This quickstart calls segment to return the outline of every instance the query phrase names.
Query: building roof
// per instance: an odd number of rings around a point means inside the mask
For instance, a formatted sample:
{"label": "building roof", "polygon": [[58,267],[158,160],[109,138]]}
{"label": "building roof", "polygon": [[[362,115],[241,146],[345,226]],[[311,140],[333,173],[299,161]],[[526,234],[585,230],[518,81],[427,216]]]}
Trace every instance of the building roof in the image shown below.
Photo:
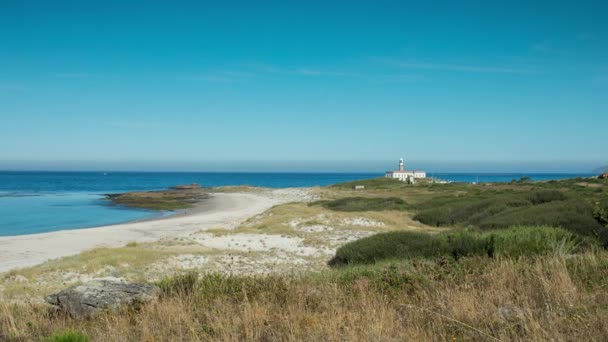
{"label": "building roof", "polygon": [[396,171],[385,171],[388,173],[415,173],[424,172],[426,171],[414,170],[402,170],[404,171],[398,170],[394,170]]}

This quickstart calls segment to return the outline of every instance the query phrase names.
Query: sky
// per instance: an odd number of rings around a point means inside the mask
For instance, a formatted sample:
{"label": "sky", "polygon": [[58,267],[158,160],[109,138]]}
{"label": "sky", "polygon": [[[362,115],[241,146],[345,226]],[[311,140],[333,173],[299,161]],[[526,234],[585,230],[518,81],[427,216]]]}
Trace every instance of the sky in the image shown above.
{"label": "sky", "polygon": [[408,166],[442,171],[531,172],[588,172],[608,163],[607,137],[608,119],[608,2],[570,1],[338,1],[267,1],[169,2],[0,0],[0,169],[67,169],[245,171],[374,171],[394,168],[397,158],[404,157]]}

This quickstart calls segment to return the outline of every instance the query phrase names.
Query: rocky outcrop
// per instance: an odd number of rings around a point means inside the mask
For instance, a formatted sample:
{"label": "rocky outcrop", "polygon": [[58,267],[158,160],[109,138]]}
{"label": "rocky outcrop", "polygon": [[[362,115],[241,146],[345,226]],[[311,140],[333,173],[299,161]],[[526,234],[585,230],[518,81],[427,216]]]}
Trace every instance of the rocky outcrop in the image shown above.
{"label": "rocky outcrop", "polygon": [[173,187],[171,187],[171,189],[176,190],[189,190],[200,189],[201,187],[201,185],[197,183],[191,183],[193,184],[181,185],[177,185]]}
{"label": "rocky outcrop", "polygon": [[606,173],[600,174],[598,178],[603,179],[608,179],[608,172],[604,172]]}
{"label": "rocky outcrop", "polygon": [[90,317],[104,310],[113,310],[118,309],[124,306],[144,303],[157,299],[160,294],[160,289],[154,285],[133,283],[116,280],[102,279],[90,281],[81,285],[74,286],[50,295],[45,298],[47,302],[55,306],[60,310],[65,312],[74,318],[83,318]]}

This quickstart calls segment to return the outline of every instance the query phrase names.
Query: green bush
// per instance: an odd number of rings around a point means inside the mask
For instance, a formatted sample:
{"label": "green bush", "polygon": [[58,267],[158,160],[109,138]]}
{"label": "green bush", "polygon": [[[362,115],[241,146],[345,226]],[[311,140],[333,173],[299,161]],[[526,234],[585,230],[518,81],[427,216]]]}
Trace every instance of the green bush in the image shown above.
{"label": "green bush", "polygon": [[606,227],[608,227],[608,198],[606,198],[600,201],[596,201],[594,204],[593,211],[593,216],[596,221],[600,224]]}
{"label": "green bush", "polygon": [[88,342],[91,340],[86,335],[80,332],[72,330],[64,330],[56,332],[52,335],[43,340],[46,342]]}
{"label": "green bush", "polygon": [[561,201],[567,199],[564,193],[560,191],[556,190],[537,190],[539,191],[534,191],[529,194],[528,198],[532,204],[536,205],[537,204],[548,203],[554,201]]}
{"label": "green bush", "polygon": [[[439,227],[446,226],[474,227],[485,230],[492,229],[501,229],[516,226],[544,226],[561,227],[577,234],[594,237],[600,240],[608,248],[608,224],[603,223],[606,219],[604,210],[608,210],[608,204],[604,205],[599,199],[593,202],[593,198],[589,198],[590,194],[584,187],[577,186],[568,194],[555,189],[543,189],[526,192],[491,192],[484,194],[467,194],[459,196],[440,196],[417,205],[418,211],[414,219],[426,224]],[[540,183],[539,187],[546,187],[551,185]]]}
{"label": "green bush", "polygon": [[525,227],[514,227],[514,228],[483,233],[482,235],[488,236],[492,239],[495,250],[494,255],[499,256],[510,257],[529,256],[553,253],[561,253],[570,254],[584,251],[592,249],[598,243],[593,239],[580,237],[564,229],[548,227],[537,227],[533,228]]}
{"label": "green bush", "polygon": [[345,190],[352,190],[355,185],[363,185],[365,188],[365,190],[390,189],[394,189],[403,188],[409,186],[404,182],[400,181],[396,179],[381,177],[377,178],[367,179],[335,184],[330,186],[331,188]]}
{"label": "green bush", "polygon": [[349,243],[338,249],[335,256],[329,262],[329,266],[338,266],[350,264],[368,264],[377,262],[381,260],[450,257],[457,260],[465,256],[511,257],[532,256],[557,252],[566,253],[572,253],[590,249],[598,243],[595,239],[583,238],[561,228],[543,227],[518,227],[503,230],[489,231],[460,230],[455,232],[447,232],[433,235],[425,233],[404,231],[383,233]]}
{"label": "green bush", "polygon": [[591,236],[600,240],[604,245],[608,245],[608,229],[597,222],[593,217],[592,208],[588,203],[577,200],[567,200],[569,201],[550,202],[535,206],[528,207],[517,210],[505,211],[494,216],[485,219],[476,225],[482,229],[491,229],[504,228],[521,225],[547,225],[564,228],[574,233],[584,236]]}
{"label": "green bush", "polygon": [[441,254],[446,248],[445,241],[427,233],[409,232],[387,232],[389,233],[378,234],[349,243],[339,248],[336,253],[335,257],[329,261],[329,265],[333,266],[345,264],[372,263],[385,259],[389,259],[393,258],[404,259],[419,257],[432,257]]}
{"label": "green bush", "polygon": [[364,197],[348,197],[335,200],[314,202],[313,204],[319,204],[325,208],[330,210],[351,212],[358,211],[372,211],[395,210],[406,210],[408,207],[407,203],[401,198],[393,197],[368,198]]}

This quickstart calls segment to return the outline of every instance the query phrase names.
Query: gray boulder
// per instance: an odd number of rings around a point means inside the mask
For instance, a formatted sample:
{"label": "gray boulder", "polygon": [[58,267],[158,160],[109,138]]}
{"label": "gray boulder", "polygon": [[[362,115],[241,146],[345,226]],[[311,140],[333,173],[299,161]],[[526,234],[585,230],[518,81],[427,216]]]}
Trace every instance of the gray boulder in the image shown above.
{"label": "gray boulder", "polygon": [[117,280],[99,279],[90,281],[86,283],[65,289],[57,293],[49,295],[45,299],[48,303],[53,305],[60,310],[65,312],[74,318],[83,318],[90,317],[104,310],[114,310],[129,305],[133,305],[148,302],[157,299],[160,294],[160,289],[156,286],[147,284],[129,283]]}

